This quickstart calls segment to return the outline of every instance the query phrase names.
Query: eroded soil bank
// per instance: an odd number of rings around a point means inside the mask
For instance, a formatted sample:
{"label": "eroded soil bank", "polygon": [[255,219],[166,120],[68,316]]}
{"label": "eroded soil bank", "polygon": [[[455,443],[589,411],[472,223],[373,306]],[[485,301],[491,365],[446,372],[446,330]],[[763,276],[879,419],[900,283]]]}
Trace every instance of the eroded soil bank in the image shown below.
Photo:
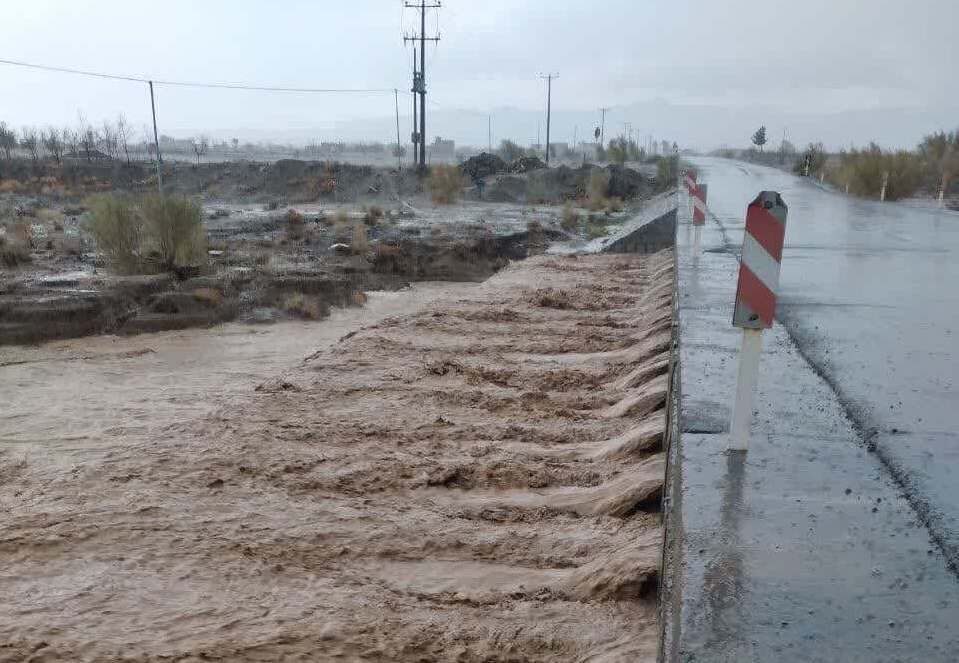
{"label": "eroded soil bank", "polygon": [[660,560],[663,414],[672,289],[672,255],[541,256],[510,266],[462,298],[439,299],[414,314],[386,319],[310,356],[303,364],[226,401],[214,413],[172,420],[142,436],[116,437],[101,454],[66,462],[57,449],[0,460],[0,549],[4,570],[0,582],[0,659],[47,661],[106,660],[655,661],[659,633],[655,589]]}

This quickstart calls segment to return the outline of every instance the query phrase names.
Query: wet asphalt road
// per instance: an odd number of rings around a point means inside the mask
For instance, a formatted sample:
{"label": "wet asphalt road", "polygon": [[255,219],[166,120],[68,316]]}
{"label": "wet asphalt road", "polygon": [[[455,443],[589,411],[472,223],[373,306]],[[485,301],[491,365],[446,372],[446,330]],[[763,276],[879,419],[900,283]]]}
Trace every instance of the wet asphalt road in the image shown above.
{"label": "wet asphalt road", "polygon": [[696,158],[701,180],[709,183],[708,207],[726,230],[725,236],[734,251],[740,250],[746,204],[762,189],[778,190],[789,207],[777,316],[803,355],[832,388],[868,448],[897,483],[938,546],[954,574],[959,575],[959,307],[959,213],[860,200],[826,190],[815,183],[774,169],[718,159]]}

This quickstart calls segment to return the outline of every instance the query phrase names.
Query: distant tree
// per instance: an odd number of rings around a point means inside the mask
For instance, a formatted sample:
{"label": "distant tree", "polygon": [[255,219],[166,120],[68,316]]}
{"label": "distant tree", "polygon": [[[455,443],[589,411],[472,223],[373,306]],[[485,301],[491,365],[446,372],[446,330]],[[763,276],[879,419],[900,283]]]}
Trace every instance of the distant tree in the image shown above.
{"label": "distant tree", "polygon": [[752,135],[752,143],[759,147],[760,151],[763,152],[763,147],[767,141],[766,132],[766,128],[764,124]]}
{"label": "distant tree", "polygon": [[31,158],[35,163],[39,160],[40,152],[40,141],[37,130],[31,127],[24,127],[22,130],[22,137],[20,141],[20,146],[29,153]]}
{"label": "distant tree", "polygon": [[501,142],[499,149],[500,156],[506,161],[513,161],[518,158],[525,155],[525,151],[522,147],[510,140],[506,139]]}
{"label": "distant tree", "polygon": [[199,166],[201,156],[207,153],[209,146],[209,142],[207,138],[201,135],[198,139],[194,139],[193,143],[193,147],[196,157],[196,165]]}
{"label": "distant tree", "polygon": [[233,150],[237,150],[239,143],[238,138],[234,137],[231,141],[232,146]]}
{"label": "distant tree", "polygon": [[14,131],[7,126],[5,122],[0,121],[0,149],[4,150],[5,157],[7,160],[11,159],[11,152],[17,145],[17,138]]}
{"label": "distant tree", "polygon": [[50,127],[45,131],[41,133],[41,139],[45,148],[49,154],[53,156],[57,163],[57,165],[61,165],[64,148],[64,143],[59,130],[54,127]]}
{"label": "distant tree", "polygon": [[116,123],[116,134],[119,146],[123,153],[126,162],[130,163],[129,141],[129,137],[131,133],[131,128],[123,114],[119,114]]}
{"label": "distant tree", "polygon": [[609,161],[621,165],[625,164],[629,154],[628,143],[625,138],[615,138],[610,141],[607,153]]}

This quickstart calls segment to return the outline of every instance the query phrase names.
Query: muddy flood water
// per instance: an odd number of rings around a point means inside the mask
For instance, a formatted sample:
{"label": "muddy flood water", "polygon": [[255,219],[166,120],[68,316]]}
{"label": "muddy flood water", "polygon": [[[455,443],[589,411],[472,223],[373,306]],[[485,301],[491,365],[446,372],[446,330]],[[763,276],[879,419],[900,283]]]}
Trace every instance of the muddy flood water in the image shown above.
{"label": "muddy flood water", "polygon": [[543,255],[512,263],[482,284],[416,285],[412,291],[374,295],[365,307],[338,311],[326,322],[257,328],[236,326],[124,338],[93,338],[3,351],[0,470],[0,661],[375,661],[434,662],[563,661],[655,661],[660,637],[657,585],[661,564],[665,407],[672,320],[673,257],[665,250],[659,254]]}
{"label": "muddy flood water", "polygon": [[100,451],[131,436],[141,436],[172,421],[205,415],[228,403],[231,397],[252,391],[258,383],[300,363],[312,353],[325,349],[345,335],[390,316],[410,313],[438,298],[464,295],[479,285],[471,283],[421,282],[400,291],[372,292],[364,307],[333,309],[330,317],[320,322],[288,321],[264,325],[230,323],[213,327],[125,336],[97,336],[45,343],[39,346],[0,346],[0,452],[19,457],[54,448],[63,463],[70,463]]}

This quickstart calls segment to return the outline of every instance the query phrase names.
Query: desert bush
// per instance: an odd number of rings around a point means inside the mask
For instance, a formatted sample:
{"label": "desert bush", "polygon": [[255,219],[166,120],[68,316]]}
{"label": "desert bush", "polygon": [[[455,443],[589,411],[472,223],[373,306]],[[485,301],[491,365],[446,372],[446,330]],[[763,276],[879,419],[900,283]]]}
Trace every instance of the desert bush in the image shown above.
{"label": "desert bush", "polygon": [[305,235],[305,223],[303,215],[295,209],[289,209],[285,216],[286,229],[285,230],[287,238],[292,241],[299,241],[303,239]]}
{"label": "desert bush", "polygon": [[830,182],[840,188],[848,187],[849,192],[855,195],[873,198],[880,197],[885,172],[889,174],[886,196],[887,200],[895,200],[913,195],[922,182],[923,172],[923,162],[918,154],[906,151],[885,152],[877,145],[873,143],[865,149],[840,152],[838,167],[828,172]]}
{"label": "desert bush", "polygon": [[678,177],[679,160],[677,156],[672,156],[668,157],[659,157],[657,163],[657,184],[660,189],[665,190],[675,185]]}
{"label": "desert bush", "polygon": [[288,313],[302,318],[315,320],[322,317],[322,308],[316,300],[308,297],[301,293],[297,292],[290,295],[284,300],[283,309]]}
{"label": "desert bush", "polygon": [[29,245],[23,242],[8,240],[6,237],[0,236],[0,265],[11,267],[30,262],[32,258]]}
{"label": "desert bush", "polygon": [[607,212],[616,213],[621,212],[624,208],[624,204],[621,198],[616,197],[612,197],[607,200],[606,209]]}
{"label": "desert bush", "polygon": [[453,204],[458,200],[463,188],[467,185],[466,179],[459,167],[452,165],[441,164],[432,167],[427,181],[427,187],[430,192],[433,202],[439,204]]}
{"label": "desert bush", "polygon": [[355,255],[365,254],[369,249],[369,245],[366,226],[361,222],[358,221],[353,223],[352,228],[350,247],[351,247],[351,252]]}
{"label": "desert bush", "polygon": [[141,243],[143,239],[143,221],[130,200],[123,196],[104,194],[91,198],[89,205],[92,211],[89,228],[97,242],[97,246],[104,252],[115,269],[121,272],[130,273],[135,272],[140,265],[141,259]]}
{"label": "desert bush", "polygon": [[606,224],[600,221],[591,220],[586,227],[586,236],[590,239],[595,239],[603,236],[607,234],[607,228]]}
{"label": "desert bush", "polygon": [[560,224],[562,229],[568,232],[577,232],[580,224],[580,213],[573,207],[572,203],[568,202],[563,207],[561,223]]}
{"label": "desert bush", "polygon": [[164,267],[171,270],[180,267],[196,265],[202,262],[206,255],[206,240],[201,215],[200,207],[188,199],[171,195],[152,195],[144,198],[141,205],[147,231],[159,254]]}
{"label": "desert bush", "polygon": [[601,169],[594,169],[590,174],[587,193],[588,197],[591,201],[605,201],[609,188],[609,184],[610,178],[609,173]]}
{"label": "desert bush", "polygon": [[382,208],[376,205],[372,205],[365,209],[364,220],[365,223],[370,226],[374,226],[378,224],[384,215]]}
{"label": "desert bush", "polygon": [[192,294],[195,300],[209,307],[214,308],[220,306],[223,300],[223,295],[220,290],[213,288],[205,287],[195,288]]}

